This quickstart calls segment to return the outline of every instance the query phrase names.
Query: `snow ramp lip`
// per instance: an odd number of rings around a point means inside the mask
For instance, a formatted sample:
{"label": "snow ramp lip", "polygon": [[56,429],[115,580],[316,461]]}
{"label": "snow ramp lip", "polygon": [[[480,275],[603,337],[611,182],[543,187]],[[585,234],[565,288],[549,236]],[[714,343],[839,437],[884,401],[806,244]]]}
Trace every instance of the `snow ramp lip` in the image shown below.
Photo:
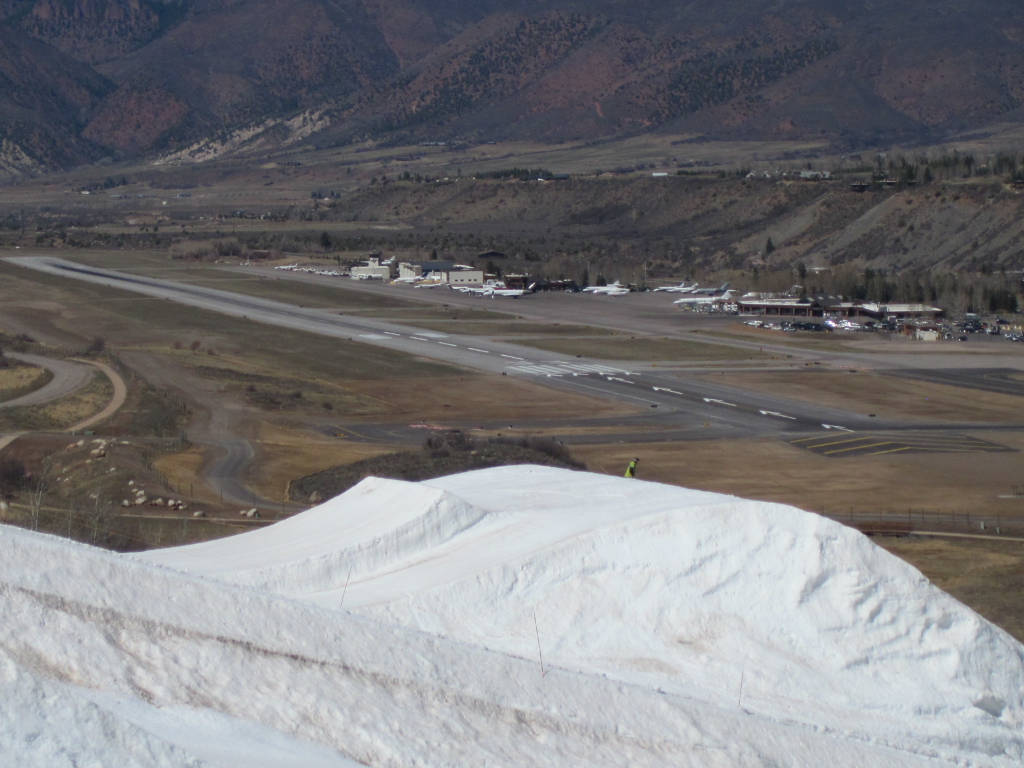
{"label": "snow ramp lip", "polygon": [[288,594],[323,592],[342,589],[349,579],[357,579],[421,555],[464,534],[493,513],[469,503],[453,493],[404,481],[370,477],[340,496],[272,526],[223,539],[140,554],[140,558],[190,572],[220,577],[229,581]]}

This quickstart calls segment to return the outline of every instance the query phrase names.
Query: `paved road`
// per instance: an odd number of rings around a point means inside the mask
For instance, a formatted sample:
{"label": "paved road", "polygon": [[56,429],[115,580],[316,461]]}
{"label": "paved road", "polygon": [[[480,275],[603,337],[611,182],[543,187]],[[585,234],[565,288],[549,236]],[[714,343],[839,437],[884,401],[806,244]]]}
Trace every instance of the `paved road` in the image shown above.
{"label": "paved road", "polygon": [[14,399],[0,402],[0,408],[21,407],[43,404],[65,397],[85,385],[94,376],[94,371],[88,364],[71,360],[50,358],[38,355],[6,351],[5,356],[27,364],[48,369],[54,376],[48,383],[36,390]]}
{"label": "paved road", "polygon": [[[99,369],[112,383],[114,392],[110,402],[100,412],[67,428],[65,432],[76,432],[93,426],[109,418],[123,406],[127,396],[127,387],[122,377],[111,367],[99,361],[71,360],[61,360],[17,353],[6,353],[7,355],[32,364],[46,367],[55,372],[59,371],[70,374],[63,377],[62,387],[47,393],[45,398],[22,404],[29,405],[45,403],[71,394],[87,382],[92,374],[93,369]],[[0,435],[0,452],[26,432],[20,431]],[[33,396],[39,395],[55,380],[51,380],[48,385],[29,394]],[[19,398],[14,401],[8,401],[7,405],[21,401],[25,398]]]}

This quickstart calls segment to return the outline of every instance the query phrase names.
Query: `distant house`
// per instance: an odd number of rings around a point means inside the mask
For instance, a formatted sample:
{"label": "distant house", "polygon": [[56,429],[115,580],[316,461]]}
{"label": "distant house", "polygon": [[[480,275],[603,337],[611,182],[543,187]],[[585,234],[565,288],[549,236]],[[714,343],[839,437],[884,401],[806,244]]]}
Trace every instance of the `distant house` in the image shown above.
{"label": "distant house", "polygon": [[390,267],[386,265],[381,264],[379,256],[370,256],[365,265],[352,267],[350,271],[350,277],[357,279],[378,279],[385,280],[390,279],[391,275]]}
{"label": "distant house", "polygon": [[473,268],[462,268],[445,273],[443,281],[451,285],[479,285],[483,284],[484,278],[484,274],[482,270]]}
{"label": "distant house", "polygon": [[421,262],[403,262],[398,265],[399,280],[409,281],[418,280],[461,286],[470,285],[483,285],[484,275],[482,270],[446,261],[432,260]]}
{"label": "distant house", "polygon": [[828,316],[857,321],[903,321],[914,319],[934,321],[943,315],[942,309],[921,304],[883,304],[856,301],[848,302],[831,299],[785,298],[767,298],[755,296],[745,296],[737,301],[740,314],[783,317],[821,317]]}
{"label": "distant house", "polygon": [[920,304],[894,304],[883,305],[883,308],[886,319],[897,320],[918,319],[929,320],[934,322],[944,315],[944,310],[937,307]]}
{"label": "distant house", "polygon": [[822,317],[824,313],[824,308],[821,303],[810,299],[792,298],[779,298],[743,297],[736,301],[737,307],[740,314],[778,317]]}

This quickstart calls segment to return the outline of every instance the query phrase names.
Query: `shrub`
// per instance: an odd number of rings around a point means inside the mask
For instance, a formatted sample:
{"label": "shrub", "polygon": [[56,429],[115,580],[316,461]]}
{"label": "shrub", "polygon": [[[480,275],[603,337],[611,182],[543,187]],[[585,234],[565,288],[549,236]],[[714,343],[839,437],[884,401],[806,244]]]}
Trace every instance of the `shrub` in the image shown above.
{"label": "shrub", "polygon": [[28,480],[28,476],[24,464],[19,460],[12,458],[4,458],[0,460],[0,498],[4,499],[9,498],[15,493],[26,485]]}

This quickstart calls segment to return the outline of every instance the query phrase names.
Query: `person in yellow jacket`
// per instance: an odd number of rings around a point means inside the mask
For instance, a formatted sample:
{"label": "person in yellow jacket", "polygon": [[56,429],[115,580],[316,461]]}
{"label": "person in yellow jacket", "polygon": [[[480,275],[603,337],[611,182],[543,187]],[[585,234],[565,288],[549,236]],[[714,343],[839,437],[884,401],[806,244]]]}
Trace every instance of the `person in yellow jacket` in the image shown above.
{"label": "person in yellow jacket", "polygon": [[639,459],[634,457],[629,463],[626,469],[624,476],[628,478],[632,478],[636,476],[636,472],[637,466]]}

